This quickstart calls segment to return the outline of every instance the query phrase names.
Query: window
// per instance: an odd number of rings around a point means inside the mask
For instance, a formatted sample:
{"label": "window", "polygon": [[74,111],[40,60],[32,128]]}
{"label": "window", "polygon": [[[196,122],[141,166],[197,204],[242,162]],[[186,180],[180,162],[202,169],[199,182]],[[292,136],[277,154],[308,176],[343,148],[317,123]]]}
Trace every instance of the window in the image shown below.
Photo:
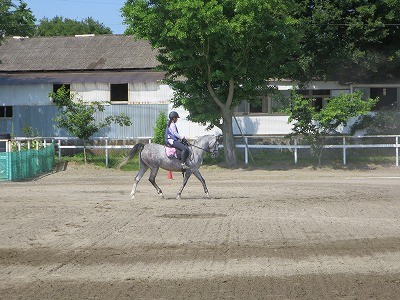
{"label": "window", "polygon": [[11,106],[0,106],[0,118],[12,118],[13,116],[13,107]]}
{"label": "window", "polygon": [[65,88],[65,89],[69,91],[70,89],[70,84],[53,84],[53,92],[56,93],[58,89],[60,89],[63,85]]}
{"label": "window", "polygon": [[326,89],[324,90],[320,89],[322,90],[297,90],[296,92],[301,95],[305,98],[314,99],[311,104],[318,111],[319,111],[323,108],[324,104],[329,97],[330,99],[330,90]]}
{"label": "window", "polygon": [[244,101],[238,106],[237,107],[235,111],[240,114],[264,113],[268,113],[268,100],[266,96],[260,96],[258,101],[251,101],[253,102],[248,101]]}
{"label": "window", "polygon": [[397,88],[371,88],[370,91],[370,98],[374,98],[379,97],[379,101],[378,102],[373,109],[374,110],[389,109],[396,109],[398,104],[397,103]]}
{"label": "window", "polygon": [[111,84],[111,91],[110,100],[113,101],[123,101],[127,102],[128,100],[128,84]]}

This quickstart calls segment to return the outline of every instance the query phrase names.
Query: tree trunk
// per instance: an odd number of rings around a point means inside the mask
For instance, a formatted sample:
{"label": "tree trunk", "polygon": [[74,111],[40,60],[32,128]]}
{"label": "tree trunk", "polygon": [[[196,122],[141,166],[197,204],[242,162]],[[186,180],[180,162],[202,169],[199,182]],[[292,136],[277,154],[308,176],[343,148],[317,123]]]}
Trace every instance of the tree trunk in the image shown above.
{"label": "tree trunk", "polygon": [[226,165],[231,168],[237,166],[237,160],[235,144],[233,134],[232,117],[233,113],[231,107],[233,102],[234,90],[234,81],[232,77],[229,81],[229,91],[225,102],[220,101],[211,84],[211,81],[208,81],[207,86],[209,92],[216,104],[220,107],[222,115],[223,122],[222,123],[223,141],[225,158]]}
{"label": "tree trunk", "polygon": [[85,141],[83,141],[83,145],[84,157],[84,163],[87,164],[87,158],[86,149],[86,145]]}
{"label": "tree trunk", "polygon": [[230,109],[225,109],[222,111],[223,119],[222,128],[223,136],[223,140],[225,160],[227,167],[233,168],[232,167],[237,167],[237,159],[235,143],[233,133],[232,117],[232,113]]}

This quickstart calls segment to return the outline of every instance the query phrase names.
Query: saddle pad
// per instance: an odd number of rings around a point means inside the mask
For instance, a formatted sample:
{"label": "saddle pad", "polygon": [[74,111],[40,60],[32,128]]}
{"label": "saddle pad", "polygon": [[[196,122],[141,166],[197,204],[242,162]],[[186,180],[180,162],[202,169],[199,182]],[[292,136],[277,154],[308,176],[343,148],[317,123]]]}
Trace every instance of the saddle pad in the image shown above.
{"label": "saddle pad", "polygon": [[176,149],[177,148],[169,147],[165,146],[165,150],[166,154],[169,158],[177,158]]}

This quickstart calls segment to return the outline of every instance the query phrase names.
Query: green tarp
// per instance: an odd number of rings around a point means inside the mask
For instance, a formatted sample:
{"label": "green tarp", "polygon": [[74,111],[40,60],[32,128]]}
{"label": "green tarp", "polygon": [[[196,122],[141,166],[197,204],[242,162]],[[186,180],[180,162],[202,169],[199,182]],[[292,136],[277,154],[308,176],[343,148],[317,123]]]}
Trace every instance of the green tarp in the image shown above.
{"label": "green tarp", "polygon": [[39,174],[51,171],[54,164],[54,150],[55,152],[54,144],[51,145],[39,150],[28,150],[13,152],[0,152],[0,180],[10,180],[14,181],[21,180],[34,177]]}

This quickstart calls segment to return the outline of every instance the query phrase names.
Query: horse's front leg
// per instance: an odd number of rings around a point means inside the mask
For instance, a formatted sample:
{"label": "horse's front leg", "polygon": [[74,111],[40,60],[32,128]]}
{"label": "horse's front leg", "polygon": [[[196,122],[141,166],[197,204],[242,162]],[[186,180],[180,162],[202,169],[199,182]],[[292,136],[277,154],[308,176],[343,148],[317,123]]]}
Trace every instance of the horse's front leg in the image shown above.
{"label": "horse's front leg", "polygon": [[132,200],[133,199],[135,198],[135,194],[137,186],[139,182],[147,170],[148,168],[145,164],[141,164],[141,168],[137,174],[134,179],[134,183],[130,194]]}
{"label": "horse's front leg", "polygon": [[161,189],[160,188],[156,183],[155,180],[156,177],[159,169],[158,167],[154,167],[156,168],[151,168],[151,172],[150,175],[149,180],[156,189],[158,194],[162,199],[164,196]]}
{"label": "horse's front leg", "polygon": [[202,185],[207,197],[210,198],[210,196],[207,188],[206,183],[204,179],[198,170],[197,170],[193,172],[196,177],[197,178],[198,178]]}
{"label": "horse's front leg", "polygon": [[186,170],[184,178],[183,177],[183,182],[182,186],[178,192],[177,195],[176,199],[181,199],[181,194],[184,188],[187,183],[190,176],[191,176],[192,172],[189,168],[188,170]]}

